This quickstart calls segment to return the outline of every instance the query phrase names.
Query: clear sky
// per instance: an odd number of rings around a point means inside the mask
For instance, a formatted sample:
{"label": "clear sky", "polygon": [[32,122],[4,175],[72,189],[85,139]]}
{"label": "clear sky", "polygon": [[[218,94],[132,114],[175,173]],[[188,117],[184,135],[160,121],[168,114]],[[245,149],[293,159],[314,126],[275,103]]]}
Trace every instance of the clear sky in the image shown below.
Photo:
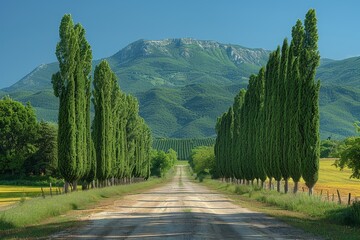
{"label": "clear sky", "polygon": [[66,13],[71,13],[75,23],[80,22],[87,31],[87,38],[92,47],[94,59],[104,58],[112,55],[130,43],[139,39],[156,40],[167,38],[176,38],[189,37],[202,40],[213,40],[223,43],[231,43],[253,48],[261,48],[272,50],[282,43],[283,37],[291,37],[291,28],[295,23],[297,19],[303,20],[308,9],[315,8],[317,12],[319,36],[319,45],[320,53],[323,58],[341,59],[360,55],[360,0],[347,0],[343,1],[333,0],[222,0],[76,0],[0,0],[0,88],[7,87],[19,80],[39,65],[56,61],[55,53],[55,47],[58,40],[58,29],[61,18]]}

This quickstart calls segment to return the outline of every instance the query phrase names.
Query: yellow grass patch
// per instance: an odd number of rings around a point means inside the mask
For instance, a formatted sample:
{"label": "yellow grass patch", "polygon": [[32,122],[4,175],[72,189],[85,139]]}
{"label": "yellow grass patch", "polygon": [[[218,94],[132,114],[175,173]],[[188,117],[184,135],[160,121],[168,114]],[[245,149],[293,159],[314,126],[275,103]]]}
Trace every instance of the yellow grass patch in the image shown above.
{"label": "yellow grass patch", "polygon": [[[23,186],[22,186],[0,185],[0,210],[7,206],[20,201],[22,199],[29,199],[35,197],[41,196],[41,187]],[[43,192],[44,190],[45,195],[50,195],[50,188],[48,187],[43,187]],[[53,192],[55,195],[55,188],[53,188]]]}
{"label": "yellow grass patch", "polygon": [[[351,199],[355,200],[356,196],[360,201],[360,180],[358,179],[350,178],[351,173],[352,173],[350,169],[346,169],[340,170],[333,165],[336,159],[334,158],[325,158],[320,160],[320,164],[319,179],[317,183],[314,188],[316,194],[319,195],[322,191],[322,197],[327,199],[328,195],[332,201],[333,196],[334,194],[334,200],[337,201],[337,190],[339,190],[341,197],[343,202],[347,202],[348,194],[351,193]],[[301,191],[303,187],[307,192],[307,188],[302,179],[299,185]]]}
{"label": "yellow grass patch", "polygon": [[34,192],[41,192],[41,187],[22,186],[17,186],[5,185],[0,185],[0,193],[23,193]]}

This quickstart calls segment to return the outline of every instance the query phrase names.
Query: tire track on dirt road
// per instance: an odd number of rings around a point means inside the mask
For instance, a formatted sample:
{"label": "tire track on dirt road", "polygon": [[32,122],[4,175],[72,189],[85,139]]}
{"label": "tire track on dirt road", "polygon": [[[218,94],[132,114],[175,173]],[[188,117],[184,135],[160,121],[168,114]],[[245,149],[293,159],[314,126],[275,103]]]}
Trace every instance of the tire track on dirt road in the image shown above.
{"label": "tire track on dirt road", "polygon": [[170,183],[154,189],[138,194],[127,195],[121,199],[115,201],[113,205],[104,211],[89,215],[89,223],[77,229],[61,232],[51,237],[51,239],[253,239],[319,239],[279,221],[264,214],[251,211],[234,204],[223,195],[210,190],[198,184],[191,182],[188,177],[182,174],[186,169],[182,166],[177,166],[176,175]]}

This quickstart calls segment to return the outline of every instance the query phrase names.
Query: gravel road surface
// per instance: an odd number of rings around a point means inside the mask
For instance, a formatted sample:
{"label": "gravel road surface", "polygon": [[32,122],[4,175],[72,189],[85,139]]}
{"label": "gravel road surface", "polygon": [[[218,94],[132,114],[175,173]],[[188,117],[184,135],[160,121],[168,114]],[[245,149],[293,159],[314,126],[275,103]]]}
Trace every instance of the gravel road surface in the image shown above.
{"label": "gravel road surface", "polygon": [[138,194],[128,195],[116,201],[111,205],[102,211],[89,215],[86,224],[80,228],[61,232],[52,236],[51,239],[253,239],[319,239],[263,214],[255,212],[234,204],[223,195],[210,190],[189,180],[185,173],[184,166],[177,166],[176,175],[170,183],[154,189]]}

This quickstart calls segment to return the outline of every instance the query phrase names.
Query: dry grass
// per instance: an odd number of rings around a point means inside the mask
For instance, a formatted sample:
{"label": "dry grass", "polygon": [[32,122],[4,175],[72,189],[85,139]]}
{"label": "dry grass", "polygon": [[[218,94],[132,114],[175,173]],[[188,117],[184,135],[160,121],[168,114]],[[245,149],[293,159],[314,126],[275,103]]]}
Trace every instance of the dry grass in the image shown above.
{"label": "dry grass", "polygon": [[[327,198],[328,193],[331,201],[333,193],[335,197],[335,202],[337,199],[337,190],[339,190],[343,202],[347,202],[349,192],[354,201],[356,197],[360,199],[360,179],[350,179],[351,171],[350,169],[345,169],[341,171],[339,169],[332,165],[336,159],[332,158],[325,159],[321,159],[320,162],[319,180],[315,187],[315,191],[318,195],[322,192],[322,197]],[[300,186],[305,188],[307,190],[303,180]]]}
{"label": "dry grass", "polygon": [[[14,203],[21,201],[21,199],[28,199],[41,196],[41,187],[22,186],[0,185],[0,210],[5,207]],[[46,195],[50,195],[50,188],[43,187],[43,189]],[[53,188],[53,193],[55,193],[55,188]]]}

